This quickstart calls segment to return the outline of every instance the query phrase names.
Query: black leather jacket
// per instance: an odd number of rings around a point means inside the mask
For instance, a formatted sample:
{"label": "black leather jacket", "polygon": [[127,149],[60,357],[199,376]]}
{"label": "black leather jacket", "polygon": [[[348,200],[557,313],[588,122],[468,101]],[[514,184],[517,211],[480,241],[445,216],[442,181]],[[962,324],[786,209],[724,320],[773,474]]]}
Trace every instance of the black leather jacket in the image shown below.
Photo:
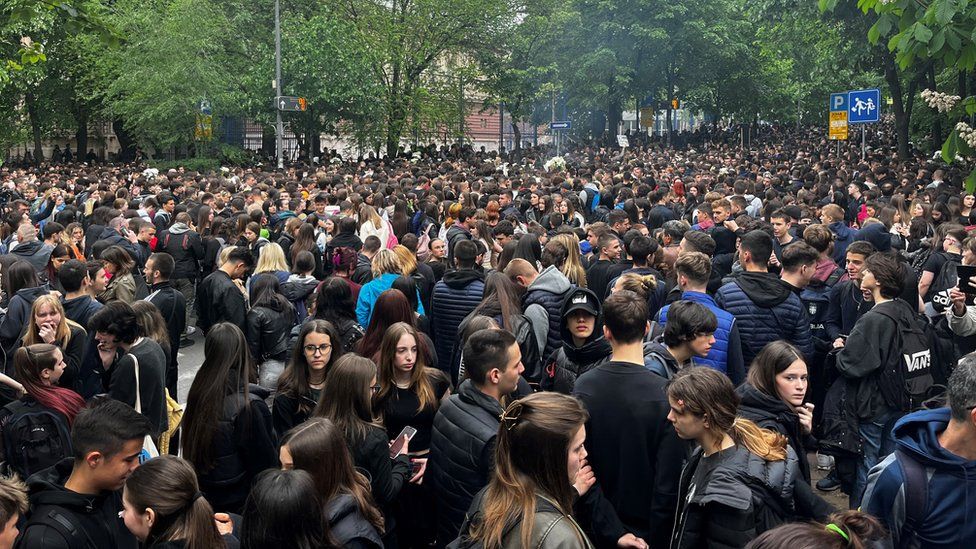
{"label": "black leather jacket", "polygon": [[255,306],[247,313],[246,322],[246,337],[254,360],[259,364],[267,360],[276,360],[287,361],[289,348],[288,343],[290,332],[295,323],[295,316],[293,311],[289,310],[277,311],[264,306]]}

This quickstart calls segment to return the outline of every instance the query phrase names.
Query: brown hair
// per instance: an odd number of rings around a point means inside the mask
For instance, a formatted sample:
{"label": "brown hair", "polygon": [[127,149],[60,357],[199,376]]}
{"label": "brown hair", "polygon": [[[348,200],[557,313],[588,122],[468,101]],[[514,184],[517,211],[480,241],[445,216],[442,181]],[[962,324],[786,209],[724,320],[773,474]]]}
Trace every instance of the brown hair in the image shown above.
{"label": "brown hair", "polygon": [[15,516],[24,514],[28,511],[27,485],[15,475],[8,477],[0,476],[0,530]]}
{"label": "brown hair", "polygon": [[125,482],[125,499],[142,514],[151,507],[157,515],[146,541],[146,546],[152,546],[157,542],[183,540],[187,549],[209,549],[222,546],[223,542],[213,519],[214,510],[208,501],[202,496],[194,468],[189,462],[175,456],[163,455],[146,462],[135,470]]}
{"label": "brown hair", "polygon": [[745,549],[866,549],[874,546],[873,542],[884,540],[885,531],[881,523],[873,517],[860,511],[849,510],[829,515],[827,524],[813,523],[788,523],[763,533],[747,545]]}
{"label": "brown hair", "polygon": [[679,254],[674,264],[674,270],[680,275],[684,275],[690,280],[696,283],[701,284],[707,283],[711,274],[711,261],[707,254],[695,251],[687,251]]}
{"label": "brown hair", "polygon": [[392,395],[395,384],[395,359],[398,345],[402,336],[409,335],[414,338],[414,343],[417,347],[416,362],[411,373],[409,389],[416,394],[419,402],[417,413],[421,412],[429,406],[437,407],[437,398],[430,378],[433,372],[426,367],[424,343],[415,327],[408,323],[398,322],[388,328],[385,333],[379,350],[378,371],[377,377],[380,388],[373,398],[374,412],[379,413],[380,409],[379,405]]}
{"label": "brown hair", "polygon": [[347,353],[337,360],[327,378],[319,400],[313,412],[313,417],[323,417],[329,419],[343,432],[346,439],[350,443],[364,440],[370,428],[375,426],[371,405],[371,383],[377,373],[377,368],[373,361],[352,353]]}
{"label": "brown hair", "polygon": [[775,376],[786,370],[795,360],[804,361],[796,347],[784,340],[776,340],[763,347],[753,360],[749,368],[747,376],[747,382],[759,391],[780,400],[776,387]]}
{"label": "brown hair", "polygon": [[495,468],[482,503],[483,521],[473,526],[471,534],[473,540],[480,540],[486,549],[501,549],[506,528],[513,517],[521,517],[521,547],[529,547],[533,532],[537,492],[552,500],[563,515],[570,516],[575,492],[569,479],[567,455],[574,437],[588,419],[587,411],[578,400],[569,396],[551,392],[539,392],[509,404],[502,416],[495,451]]}
{"label": "brown hair", "polygon": [[381,533],[384,531],[384,519],[371,494],[369,480],[361,473],[356,470],[352,457],[342,432],[333,422],[325,418],[312,418],[285,433],[281,442],[281,447],[287,447],[295,468],[307,471],[312,477],[324,505],[343,492],[352,495],[362,516]]}
{"label": "brown hair", "polygon": [[716,434],[728,434],[737,445],[745,446],[750,452],[768,461],[781,461],[787,457],[786,439],[783,435],[761,428],[751,421],[737,416],[740,401],[729,378],[718,371],[705,367],[693,367],[682,370],[672,380],[666,389],[669,400],[681,403],[677,410],[680,413],[690,413],[702,417],[707,416],[710,424],[709,430]]}

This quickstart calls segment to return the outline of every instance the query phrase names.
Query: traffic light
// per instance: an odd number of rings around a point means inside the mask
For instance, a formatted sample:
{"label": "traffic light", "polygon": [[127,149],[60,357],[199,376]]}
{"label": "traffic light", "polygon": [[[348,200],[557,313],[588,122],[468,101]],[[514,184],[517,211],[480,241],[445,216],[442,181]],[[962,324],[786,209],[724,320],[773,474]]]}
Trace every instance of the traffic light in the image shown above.
{"label": "traffic light", "polygon": [[299,110],[303,112],[307,110],[307,102],[306,98],[302,97],[298,97],[298,102]]}
{"label": "traffic light", "polygon": [[677,98],[673,98],[672,101],[672,108],[673,110],[677,110],[679,107],[679,101]]}

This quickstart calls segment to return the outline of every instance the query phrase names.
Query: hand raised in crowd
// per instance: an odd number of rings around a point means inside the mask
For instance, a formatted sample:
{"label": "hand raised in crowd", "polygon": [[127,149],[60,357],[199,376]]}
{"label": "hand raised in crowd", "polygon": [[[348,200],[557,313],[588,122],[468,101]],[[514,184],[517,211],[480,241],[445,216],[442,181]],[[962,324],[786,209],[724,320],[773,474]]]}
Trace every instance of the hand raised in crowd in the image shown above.
{"label": "hand raised in crowd", "polygon": [[949,292],[949,296],[952,306],[952,311],[955,316],[963,316],[966,311],[966,294],[961,291],[958,286],[957,287],[951,288]]}
{"label": "hand raised in crowd", "polygon": [[801,426],[804,433],[809,435],[812,431],[813,415],[814,404],[810,403],[806,403],[801,406],[795,407],[799,420]]}
{"label": "hand raised in crowd", "polygon": [[576,482],[573,484],[580,496],[585,495],[588,490],[595,484],[596,478],[591,466],[584,459],[582,464],[576,475]]}
{"label": "hand raised in crowd", "polygon": [[39,329],[39,335],[44,342],[48,344],[53,344],[56,339],[56,327],[49,324],[42,324]]}

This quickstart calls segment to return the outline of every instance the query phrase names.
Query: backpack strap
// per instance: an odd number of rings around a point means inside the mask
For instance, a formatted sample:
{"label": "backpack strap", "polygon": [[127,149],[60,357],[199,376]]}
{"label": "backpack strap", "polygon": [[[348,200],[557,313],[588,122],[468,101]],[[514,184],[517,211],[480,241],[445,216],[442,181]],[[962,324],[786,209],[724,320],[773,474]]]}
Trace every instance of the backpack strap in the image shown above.
{"label": "backpack strap", "polygon": [[902,530],[904,539],[910,539],[914,538],[918,526],[922,524],[925,517],[928,500],[928,486],[927,473],[924,467],[910,455],[896,448],[895,453],[897,461],[901,467],[904,475],[905,513],[905,520]]}
{"label": "backpack strap", "polygon": [[51,506],[41,516],[32,521],[34,524],[46,526],[55,530],[68,542],[69,546],[81,545],[87,548],[98,549],[98,545],[94,542],[89,534],[81,525],[76,522],[71,514],[61,512],[58,508]]}
{"label": "backpack strap", "polygon": [[832,287],[841,279],[846,272],[845,268],[837,267],[825,281],[825,285],[828,289]]}

